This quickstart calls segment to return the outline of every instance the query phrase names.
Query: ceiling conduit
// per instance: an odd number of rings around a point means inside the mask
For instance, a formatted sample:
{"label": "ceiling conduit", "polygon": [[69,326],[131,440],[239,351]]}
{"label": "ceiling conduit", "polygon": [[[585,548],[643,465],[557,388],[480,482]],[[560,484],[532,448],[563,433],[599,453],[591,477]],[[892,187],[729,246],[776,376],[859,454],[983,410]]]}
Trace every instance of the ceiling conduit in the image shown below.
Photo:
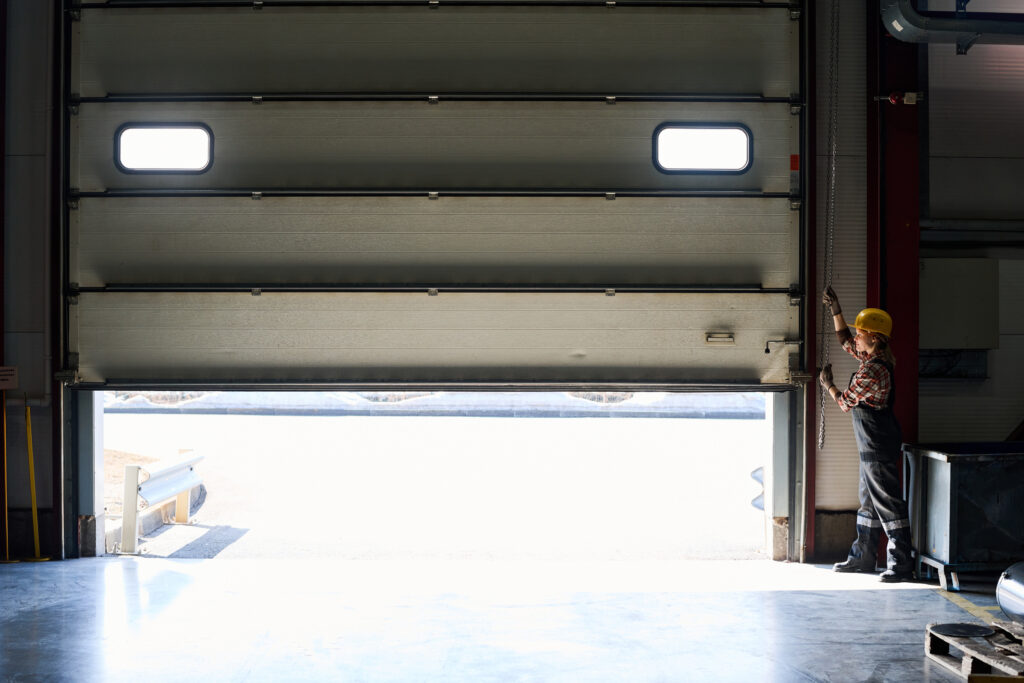
{"label": "ceiling conduit", "polygon": [[967,13],[966,7],[970,0],[956,0],[956,12],[919,11],[915,9],[912,0],[882,0],[881,11],[883,23],[890,34],[900,40],[913,43],[955,43],[957,54],[965,54],[975,43],[1000,44],[1024,44],[1024,14],[1008,13]]}

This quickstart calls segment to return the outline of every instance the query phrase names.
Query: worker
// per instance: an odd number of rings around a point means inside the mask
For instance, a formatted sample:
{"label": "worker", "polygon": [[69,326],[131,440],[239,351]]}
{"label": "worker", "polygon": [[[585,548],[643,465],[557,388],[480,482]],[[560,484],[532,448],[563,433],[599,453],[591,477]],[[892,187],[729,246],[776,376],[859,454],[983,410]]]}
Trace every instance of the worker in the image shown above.
{"label": "worker", "polygon": [[881,309],[869,308],[860,311],[854,323],[855,337],[847,326],[835,291],[829,286],[823,294],[823,302],[830,307],[837,337],[843,349],[859,360],[860,364],[845,391],[840,391],[833,382],[831,364],[823,367],[818,377],[823,389],[842,411],[851,413],[860,460],[859,491],[860,506],[856,521],[856,536],[846,560],[835,564],[833,570],[839,572],[875,572],[876,553],[882,528],[888,536],[886,568],[879,578],[884,582],[899,582],[913,578],[912,549],[907,505],[901,495],[898,473],[901,461],[902,433],[893,411],[895,399],[894,369],[895,360],[889,345],[893,325],[891,316]]}

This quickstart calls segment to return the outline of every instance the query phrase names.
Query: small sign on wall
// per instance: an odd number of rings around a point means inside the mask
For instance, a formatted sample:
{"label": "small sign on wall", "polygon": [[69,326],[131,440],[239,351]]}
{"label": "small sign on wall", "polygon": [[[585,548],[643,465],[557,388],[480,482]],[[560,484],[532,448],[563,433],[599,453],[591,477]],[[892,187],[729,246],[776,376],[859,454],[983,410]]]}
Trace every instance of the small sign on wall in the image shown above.
{"label": "small sign on wall", "polygon": [[18,372],[16,366],[0,366],[0,390],[4,390],[4,391],[16,389],[18,385]]}

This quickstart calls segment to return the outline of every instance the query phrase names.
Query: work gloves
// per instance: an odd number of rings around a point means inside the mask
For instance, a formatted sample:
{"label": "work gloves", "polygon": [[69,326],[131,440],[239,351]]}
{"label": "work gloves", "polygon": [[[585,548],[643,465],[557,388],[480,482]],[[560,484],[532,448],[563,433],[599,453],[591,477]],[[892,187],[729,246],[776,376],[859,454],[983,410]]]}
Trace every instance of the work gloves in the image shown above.
{"label": "work gloves", "polygon": [[830,364],[826,364],[821,370],[819,374],[819,382],[826,390],[834,384],[832,369]]}
{"label": "work gloves", "polygon": [[838,300],[838,296],[830,285],[823,293],[822,302],[829,307],[832,315],[834,316],[841,313],[841,308]]}

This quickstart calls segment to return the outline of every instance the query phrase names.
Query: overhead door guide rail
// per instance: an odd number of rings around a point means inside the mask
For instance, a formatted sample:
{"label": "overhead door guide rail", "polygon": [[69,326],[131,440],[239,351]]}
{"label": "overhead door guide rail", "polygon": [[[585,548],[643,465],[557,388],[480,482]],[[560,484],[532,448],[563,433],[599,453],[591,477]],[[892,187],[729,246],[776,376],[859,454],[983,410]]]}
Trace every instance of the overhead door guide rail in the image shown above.
{"label": "overhead door guide rail", "polygon": [[433,296],[445,293],[595,293],[613,297],[616,293],[645,294],[705,294],[734,293],[765,294],[773,295],[787,294],[797,301],[803,294],[797,290],[786,288],[764,288],[759,285],[607,285],[554,284],[546,285],[508,284],[499,285],[470,283],[437,285],[429,284],[275,284],[270,285],[232,284],[111,284],[100,286],[72,287],[69,292],[72,297],[80,293],[129,293],[134,292],[157,293],[249,293],[254,296],[272,292],[349,293],[413,293],[420,292]]}

